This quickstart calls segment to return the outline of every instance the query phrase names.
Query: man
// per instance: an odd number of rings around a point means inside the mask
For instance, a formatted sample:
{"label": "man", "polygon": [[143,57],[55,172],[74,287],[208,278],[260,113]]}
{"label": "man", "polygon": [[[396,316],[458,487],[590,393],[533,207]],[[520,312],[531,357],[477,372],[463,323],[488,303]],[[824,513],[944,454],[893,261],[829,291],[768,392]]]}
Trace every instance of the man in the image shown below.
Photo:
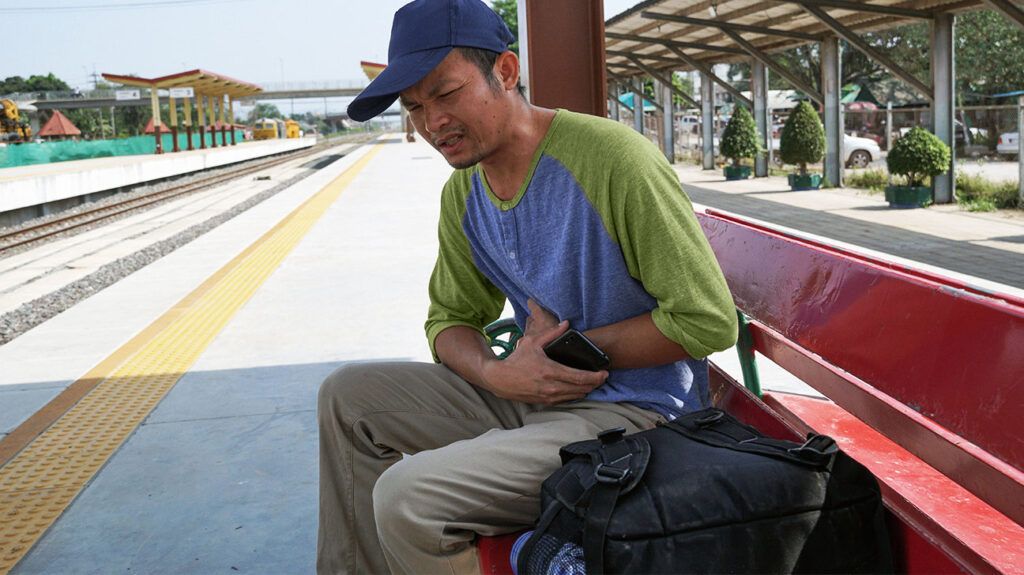
{"label": "man", "polygon": [[[442,192],[438,260],[430,281],[427,335],[438,364],[359,364],[342,368],[325,381],[319,396],[321,488],[318,570],[323,573],[472,573],[478,571],[474,537],[513,532],[531,526],[539,510],[539,484],[559,466],[558,447],[620,425],[633,432],[708,404],[706,355],[733,345],[736,337],[735,312],[726,284],[671,167],[647,140],[613,121],[532,106],[519,92],[519,59],[506,48],[514,40],[502,21],[480,0],[417,0],[395,13],[387,69],[349,106],[349,117],[365,122],[400,98],[420,135],[456,169]],[[608,371],[581,371],[550,361],[542,349],[571,326],[592,339],[612,360]],[[525,334],[507,360],[496,360],[480,330],[500,315],[507,297]]]}

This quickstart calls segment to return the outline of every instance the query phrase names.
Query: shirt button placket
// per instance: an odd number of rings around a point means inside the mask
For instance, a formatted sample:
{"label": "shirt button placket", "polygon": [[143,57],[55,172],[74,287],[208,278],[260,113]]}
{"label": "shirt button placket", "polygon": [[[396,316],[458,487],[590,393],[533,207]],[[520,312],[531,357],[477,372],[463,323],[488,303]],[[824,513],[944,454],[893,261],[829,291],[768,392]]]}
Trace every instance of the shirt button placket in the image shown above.
{"label": "shirt button placket", "polygon": [[514,268],[519,269],[517,249],[517,238],[515,222],[514,211],[510,210],[503,212],[502,223],[503,228],[504,244],[506,255],[510,263]]}

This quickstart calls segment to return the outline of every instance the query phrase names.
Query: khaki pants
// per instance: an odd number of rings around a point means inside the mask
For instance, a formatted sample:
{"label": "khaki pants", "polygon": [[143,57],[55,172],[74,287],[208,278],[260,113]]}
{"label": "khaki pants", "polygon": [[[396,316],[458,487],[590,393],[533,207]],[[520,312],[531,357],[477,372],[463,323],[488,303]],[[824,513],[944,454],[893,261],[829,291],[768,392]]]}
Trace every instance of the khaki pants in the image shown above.
{"label": "khaki pants", "polygon": [[378,573],[479,573],[474,536],[504,534],[531,527],[539,512],[539,492],[542,481],[560,466],[558,448],[570,442],[592,438],[601,430],[621,426],[632,432],[649,428],[662,419],[658,414],[626,404],[581,401],[548,408],[504,400],[461,379],[442,365],[416,363],[368,363],[347,365],[334,372],[321,386],[318,408],[320,435],[320,501],[317,573],[373,574]]}

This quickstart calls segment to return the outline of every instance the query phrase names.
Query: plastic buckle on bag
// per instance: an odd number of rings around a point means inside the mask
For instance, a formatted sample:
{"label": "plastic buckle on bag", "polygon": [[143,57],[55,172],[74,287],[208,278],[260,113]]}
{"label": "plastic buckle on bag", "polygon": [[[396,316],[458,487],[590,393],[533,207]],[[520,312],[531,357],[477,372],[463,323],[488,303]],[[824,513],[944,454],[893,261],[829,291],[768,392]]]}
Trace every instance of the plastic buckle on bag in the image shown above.
{"label": "plastic buckle on bag", "polygon": [[595,478],[599,483],[612,484],[624,484],[630,473],[630,469],[627,467],[623,468],[611,466],[606,464],[599,464],[595,469]]}
{"label": "plastic buckle on bag", "polygon": [[700,417],[693,420],[693,423],[702,428],[709,426],[721,420],[724,416],[724,412],[716,409],[705,414]]}
{"label": "plastic buckle on bag", "polygon": [[819,457],[828,457],[836,453],[838,449],[836,442],[830,437],[826,435],[819,435],[811,434],[808,438],[801,446],[788,449],[789,453],[799,456],[808,454]]}
{"label": "plastic buckle on bag", "polygon": [[612,428],[599,432],[597,436],[603,446],[605,445],[616,442],[622,439],[626,432],[625,427],[615,427],[617,428]]}

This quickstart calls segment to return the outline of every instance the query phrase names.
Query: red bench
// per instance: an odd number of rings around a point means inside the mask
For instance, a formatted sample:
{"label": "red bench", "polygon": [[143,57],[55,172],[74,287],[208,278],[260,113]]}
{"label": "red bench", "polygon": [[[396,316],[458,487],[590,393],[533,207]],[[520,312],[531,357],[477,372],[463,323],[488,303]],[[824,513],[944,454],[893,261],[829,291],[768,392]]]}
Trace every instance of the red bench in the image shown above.
{"label": "red bench", "polygon": [[[811,430],[833,436],[845,451],[873,471],[883,489],[898,572],[912,573],[1024,573],[1024,376],[1024,299],[993,293],[928,272],[885,261],[720,212],[710,211],[697,215],[718,258],[737,305],[748,320],[739,346],[748,389],[717,367],[711,366],[714,403],[775,437],[799,439]],[[829,401],[786,393],[768,392],[759,396],[753,357],[755,350],[828,397]],[[507,538],[480,538],[480,561],[485,573],[509,573]]]}

